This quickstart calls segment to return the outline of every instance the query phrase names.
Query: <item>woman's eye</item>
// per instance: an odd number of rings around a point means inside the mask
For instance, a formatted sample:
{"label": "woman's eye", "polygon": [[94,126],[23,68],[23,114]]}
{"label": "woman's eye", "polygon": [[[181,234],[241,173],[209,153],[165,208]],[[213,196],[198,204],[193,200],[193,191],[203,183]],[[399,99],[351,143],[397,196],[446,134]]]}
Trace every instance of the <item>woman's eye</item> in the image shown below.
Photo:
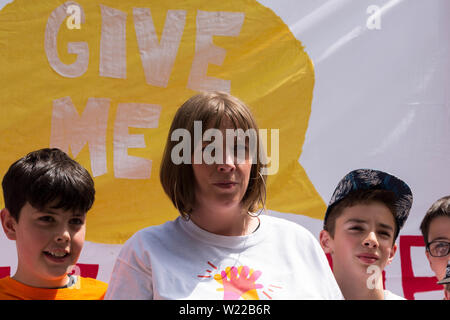
{"label": "woman's eye", "polygon": [[237,143],[235,146],[236,150],[248,150],[248,147],[246,143],[242,142],[241,143]]}
{"label": "woman's eye", "polygon": [[249,152],[248,151],[248,146],[245,144],[237,144],[235,147],[235,155],[238,156],[242,154],[246,156],[247,156]]}

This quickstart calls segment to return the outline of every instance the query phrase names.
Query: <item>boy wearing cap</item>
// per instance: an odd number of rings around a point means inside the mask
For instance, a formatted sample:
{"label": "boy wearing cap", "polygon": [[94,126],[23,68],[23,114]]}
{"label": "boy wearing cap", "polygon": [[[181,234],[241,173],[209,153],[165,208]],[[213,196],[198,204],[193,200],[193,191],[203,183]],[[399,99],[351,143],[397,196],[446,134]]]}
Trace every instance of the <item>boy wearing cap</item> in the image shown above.
{"label": "boy wearing cap", "polygon": [[425,243],[426,249],[425,253],[431,268],[439,280],[446,278],[446,269],[448,271],[450,260],[450,196],[445,196],[434,202],[425,215],[423,219],[420,227]]}
{"label": "boy wearing cap", "polygon": [[88,171],[59,149],[42,149],[30,153],[11,165],[2,182],[5,206],[0,215],[3,229],[8,239],[16,241],[18,261],[17,270],[13,277],[0,278],[0,300],[94,300],[103,299],[108,285],[98,280],[76,276],[70,274],[80,255],[84,242],[86,213],[92,206],[95,194],[94,183]]}
{"label": "boy wearing cap", "polygon": [[397,247],[395,241],[408,216],[412,203],[412,194],[410,188],[401,180],[385,172],[369,169],[359,169],[348,173],[339,183],[334,192],[326,212],[324,220],[324,229],[320,234],[320,243],[325,252],[331,254],[333,265],[333,272],[345,299],[352,300],[356,299],[375,300],[397,300],[403,298],[383,289],[382,272],[387,265],[393,260]]}

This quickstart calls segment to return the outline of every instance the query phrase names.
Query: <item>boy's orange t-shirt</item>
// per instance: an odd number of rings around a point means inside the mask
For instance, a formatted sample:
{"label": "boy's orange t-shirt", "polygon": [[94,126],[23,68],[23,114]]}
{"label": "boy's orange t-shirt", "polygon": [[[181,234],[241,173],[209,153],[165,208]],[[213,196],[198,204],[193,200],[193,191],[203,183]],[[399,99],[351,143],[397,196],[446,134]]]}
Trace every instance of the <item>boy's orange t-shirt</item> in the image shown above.
{"label": "boy's orange t-shirt", "polygon": [[4,278],[0,279],[0,300],[101,300],[103,299],[107,289],[107,283],[91,278],[84,278],[80,276],[77,276],[77,282],[68,288],[53,289],[39,288],[28,286],[17,281],[8,276]]}

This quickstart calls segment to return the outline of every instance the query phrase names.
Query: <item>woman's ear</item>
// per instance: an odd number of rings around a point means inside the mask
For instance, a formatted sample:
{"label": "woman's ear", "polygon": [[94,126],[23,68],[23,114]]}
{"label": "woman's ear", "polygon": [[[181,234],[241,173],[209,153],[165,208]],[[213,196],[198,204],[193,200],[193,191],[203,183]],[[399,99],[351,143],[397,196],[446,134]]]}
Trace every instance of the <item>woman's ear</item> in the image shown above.
{"label": "woman's ear", "polygon": [[329,232],[325,230],[323,230],[320,232],[319,241],[321,246],[325,253],[332,254],[334,253],[333,246],[333,240]]}
{"label": "woman's ear", "polygon": [[8,239],[12,240],[16,240],[16,228],[17,222],[16,220],[11,214],[7,208],[5,208],[0,211],[1,222],[4,232]]}

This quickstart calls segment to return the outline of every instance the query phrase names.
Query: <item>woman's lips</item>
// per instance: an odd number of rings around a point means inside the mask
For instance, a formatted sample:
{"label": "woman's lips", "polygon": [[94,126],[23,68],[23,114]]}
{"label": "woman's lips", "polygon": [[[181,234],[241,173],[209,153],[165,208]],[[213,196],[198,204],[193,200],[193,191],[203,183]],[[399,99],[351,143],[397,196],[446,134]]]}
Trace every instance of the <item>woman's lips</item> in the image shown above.
{"label": "woman's lips", "polygon": [[225,189],[230,189],[234,187],[234,186],[238,184],[234,182],[220,182],[212,184],[220,188]]}

